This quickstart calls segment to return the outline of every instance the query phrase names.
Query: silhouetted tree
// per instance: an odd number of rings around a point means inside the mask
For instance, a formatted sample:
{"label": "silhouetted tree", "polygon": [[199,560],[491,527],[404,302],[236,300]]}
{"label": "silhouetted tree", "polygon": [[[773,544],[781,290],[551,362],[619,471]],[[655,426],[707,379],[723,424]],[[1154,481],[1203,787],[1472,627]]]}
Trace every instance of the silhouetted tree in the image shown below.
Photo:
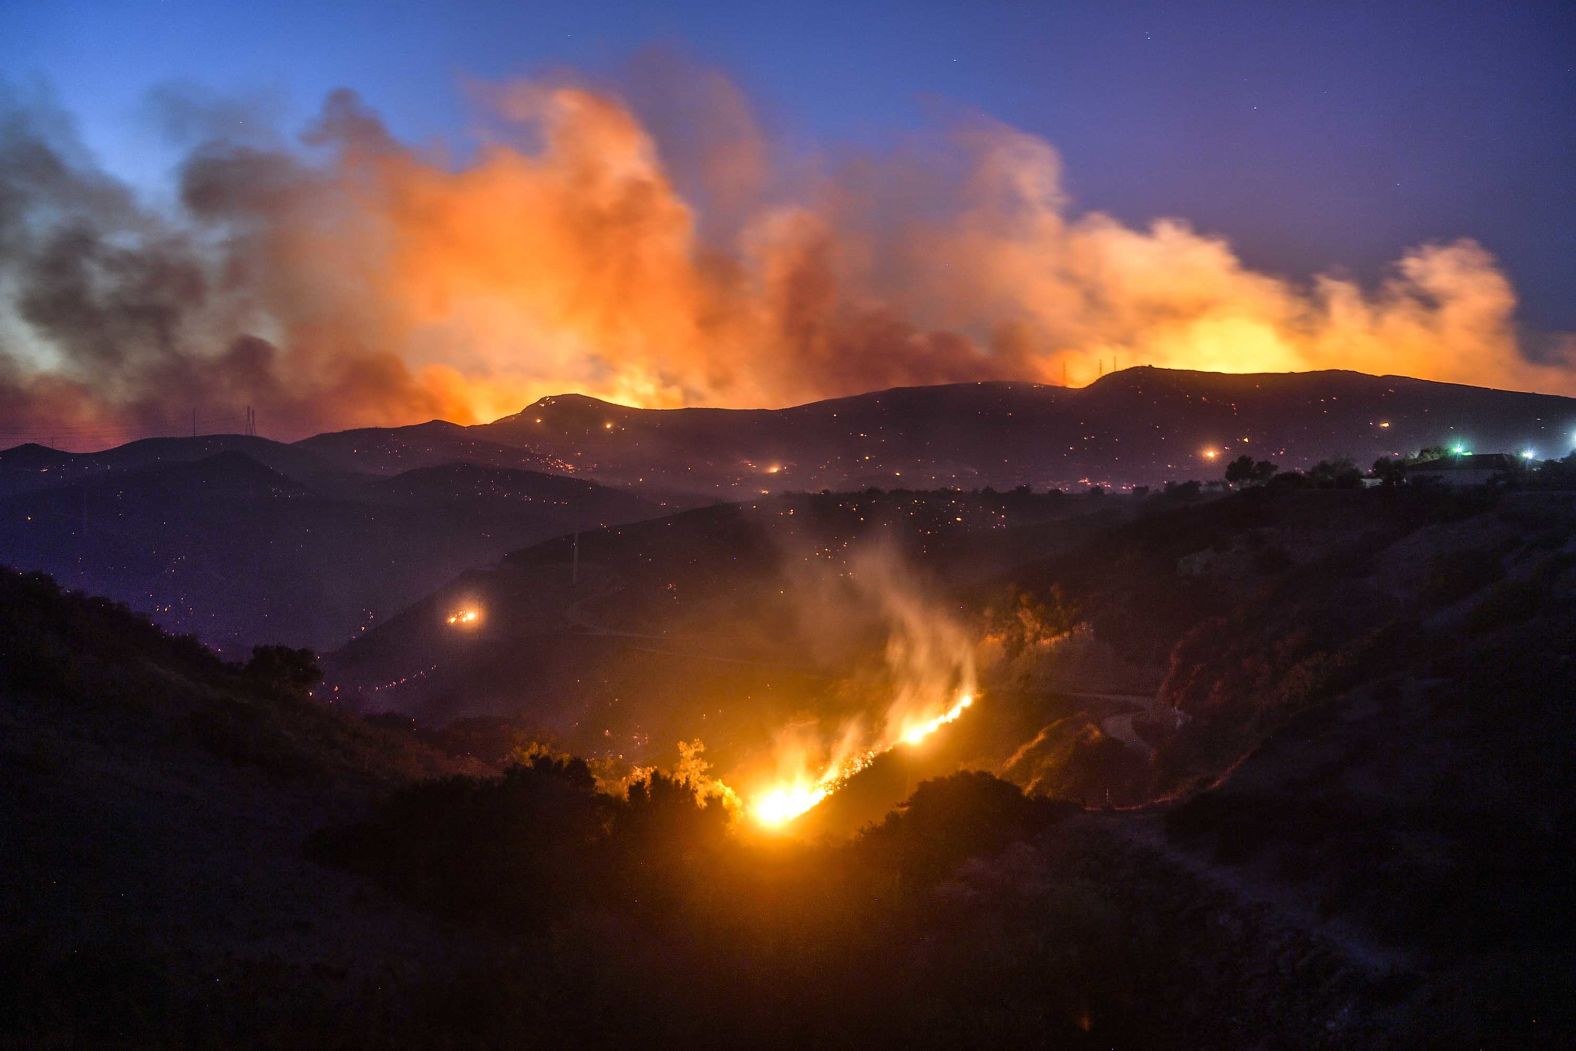
{"label": "silhouetted tree", "polygon": [[1274,490],[1306,489],[1309,484],[1308,478],[1300,472],[1292,470],[1277,473],[1268,481],[1267,488]]}
{"label": "silhouetted tree", "polygon": [[1268,461],[1254,461],[1250,455],[1242,455],[1226,466],[1225,477],[1226,482],[1235,485],[1260,484],[1266,482],[1276,474],[1276,465]]}
{"label": "silhouetted tree", "polygon": [[877,866],[895,870],[903,881],[924,885],[940,879],[967,858],[1000,850],[1008,843],[1023,838],[1076,810],[1076,805],[1025,796],[1017,786],[980,771],[966,771],[921,783],[908,801],[861,835],[857,850]]}
{"label": "silhouetted tree", "polygon": [[1400,484],[1404,477],[1405,471],[1404,464],[1399,460],[1389,457],[1381,457],[1374,462],[1372,469],[1373,476],[1380,480],[1383,485],[1390,486],[1395,486]]}
{"label": "silhouetted tree", "polygon": [[1254,460],[1250,455],[1242,455],[1227,464],[1224,475],[1226,481],[1231,484],[1238,485],[1250,483],[1253,479]]}
{"label": "silhouetted tree", "polygon": [[1362,473],[1350,459],[1340,458],[1333,460],[1320,461],[1307,471],[1307,479],[1314,487],[1324,489],[1351,489],[1360,487]]}

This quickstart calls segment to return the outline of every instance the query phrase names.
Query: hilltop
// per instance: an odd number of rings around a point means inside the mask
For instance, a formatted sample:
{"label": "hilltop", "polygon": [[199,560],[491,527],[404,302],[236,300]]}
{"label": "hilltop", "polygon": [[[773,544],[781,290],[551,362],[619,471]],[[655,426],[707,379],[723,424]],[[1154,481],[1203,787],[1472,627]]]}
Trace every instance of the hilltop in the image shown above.
{"label": "hilltop", "polygon": [[1083,389],[997,381],[897,389],[779,409],[634,409],[576,395],[545,398],[515,415],[471,429],[501,443],[531,448],[574,465],[578,471],[618,484],[647,485],[740,498],[766,491],[890,487],[929,488],[1133,486],[1218,476],[1223,461],[1245,453],[1295,470],[1341,454],[1365,466],[1380,456],[1458,442],[1487,450],[1535,449],[1550,457],[1570,451],[1576,426],[1576,399],[1343,371],[1237,375],[1138,367],[1110,375]]}

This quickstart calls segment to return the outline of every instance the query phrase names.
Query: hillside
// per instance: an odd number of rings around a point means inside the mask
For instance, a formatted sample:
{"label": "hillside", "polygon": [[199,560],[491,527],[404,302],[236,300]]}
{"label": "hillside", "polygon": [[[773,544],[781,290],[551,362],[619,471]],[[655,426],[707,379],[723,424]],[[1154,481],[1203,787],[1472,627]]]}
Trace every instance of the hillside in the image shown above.
{"label": "hillside", "polygon": [[[544,1028],[571,1042],[754,1040],[764,1032],[950,1047],[981,1033],[1010,1046],[1049,1036],[1068,1047],[1568,1045],[1576,921],[1569,901],[1576,679],[1576,517],[1565,494],[1263,488],[1221,497],[918,493],[795,496],[710,508],[583,535],[579,559],[561,538],[518,551],[493,570],[466,575],[334,656],[333,709],[304,700],[286,659],[240,670],[109,607],[15,575],[0,576],[0,681],[8,784],[0,831],[24,845],[17,900],[31,918],[10,950],[10,1018],[86,1039],[129,1038],[172,1017],[224,1037],[335,1037],[376,1024],[383,1044],[510,1044]],[[899,685],[892,638],[940,641],[937,623],[966,625],[982,677],[980,702],[925,746],[881,755],[784,838],[726,819],[713,773],[741,789],[782,726],[871,712]],[[478,767],[449,757],[530,742],[535,728],[592,761],[536,756],[504,776],[410,782],[410,777]],[[342,716],[353,675],[399,677],[361,698],[425,716],[422,737]],[[457,608],[479,609],[475,626],[446,623]],[[674,777],[629,772],[655,760]],[[504,719],[437,725],[487,711]]]}
{"label": "hillside", "polygon": [[558,472],[573,471],[573,465],[516,444],[498,444],[473,429],[437,420],[401,428],[367,428],[321,434],[297,442],[290,448],[308,454],[343,471],[360,474],[391,475],[418,469],[457,463],[500,469]]}
{"label": "hillside", "polygon": [[227,454],[238,454],[298,483],[327,482],[338,471],[330,462],[297,447],[260,437],[236,435],[206,435],[190,437],[147,438],[98,452],[70,453],[31,443],[0,451],[0,497],[112,477],[159,467],[193,462]]}
{"label": "hillside", "polygon": [[393,975],[418,976],[443,967],[459,945],[443,927],[302,858],[299,843],[313,828],[360,814],[371,800],[411,780],[481,770],[402,735],[346,717],[307,697],[289,662],[228,665],[190,640],[171,637],[114,603],[63,593],[46,578],[0,570],[0,836],[6,861],[0,868],[0,1040],[29,1046],[257,1043],[323,1027],[349,1008],[373,1027],[397,1011],[376,990]]}
{"label": "hillside", "polygon": [[[435,724],[482,715],[520,720],[578,754],[637,762],[666,762],[676,740],[701,735],[720,764],[763,745],[795,713],[859,704],[858,692],[834,698],[836,684],[880,663],[886,625],[878,597],[848,588],[850,565],[872,555],[913,562],[917,583],[933,575],[951,587],[981,581],[1135,513],[1137,504],[1123,497],[1019,493],[991,494],[890,492],[878,494],[790,495],[706,508],[580,535],[578,556],[566,537],[513,552],[496,567],[464,573],[397,616],[348,644],[328,659],[331,682],[375,711],[397,711]],[[474,627],[447,623],[451,612],[476,608],[481,618]]]}
{"label": "hillside", "polygon": [[306,482],[272,470],[238,450],[195,460],[176,460],[0,498],[0,563],[48,572],[68,585],[108,595],[154,616],[158,623],[234,652],[264,641],[325,648],[336,645],[469,567],[490,563],[511,549],[545,537],[648,516],[658,509],[641,498],[581,480],[524,471],[457,464],[429,467],[395,476],[307,476]]}
{"label": "hillside", "polygon": [[577,472],[615,483],[737,496],[767,491],[893,487],[1056,487],[1158,485],[1168,480],[1217,476],[1224,460],[1246,453],[1296,470],[1339,454],[1366,465],[1382,455],[1459,442],[1486,450],[1534,449],[1546,457],[1568,453],[1576,430],[1576,400],[1353,372],[1237,375],[1142,368],[1114,373],[1083,389],[1004,382],[896,389],[777,410],[633,409],[575,395],[546,398],[515,415],[469,430],[492,441],[525,447],[574,465]]}
{"label": "hillside", "polygon": [[1297,470],[1333,456],[1348,456],[1364,467],[1380,456],[1454,443],[1486,451],[1534,450],[1540,457],[1563,457],[1576,441],[1576,399],[1343,371],[1239,375],[1138,367],[1111,374],[1083,389],[997,381],[896,389],[778,409],[635,409],[575,394],[545,398],[509,417],[468,428],[437,420],[407,427],[361,429],[317,435],[289,445],[241,435],[149,439],[99,453],[65,453],[31,444],[0,452],[0,494],[144,468],[155,463],[203,458],[225,450],[238,450],[296,481],[321,485],[343,476],[384,475],[450,463],[573,474],[652,494],[737,499],[786,490],[961,487],[1128,487],[1217,476],[1224,461],[1244,453]]}
{"label": "hillside", "polygon": [[[1127,916],[1142,956],[1117,968],[1130,976],[1169,958],[1122,1010],[1140,1030],[1172,990],[1194,997],[1175,1017],[1210,1018],[1192,1041],[1258,1047],[1269,1016],[1288,1046],[1392,1046],[1384,1033],[1413,1033],[1395,1047],[1480,1042],[1559,1047],[1576,1027],[1569,1008],[1576,916],[1568,901],[1576,811],[1569,757],[1576,748],[1576,522],[1566,494],[1410,491],[1256,490],[1215,499],[1084,497],[994,507],[991,526],[966,524],[983,510],[947,493],[785,498],[706,510],[582,537],[580,593],[568,585],[568,549],[559,541],[514,554],[496,573],[469,576],[334,657],[333,672],[392,676],[370,699],[441,722],[490,705],[602,761],[672,762],[671,741],[703,737],[715,773],[742,790],[781,727],[878,712],[893,685],[881,671],[892,627],[846,591],[842,613],[803,598],[861,565],[853,553],[872,535],[898,536],[910,575],[931,581],[934,615],[961,618],[979,638],[983,700],[925,748],[888,752],[802,820],[801,834],[848,835],[930,782],[957,769],[985,770],[1035,796],[1075,801],[1087,810],[1049,837],[959,869],[953,891],[990,918],[1026,886],[1098,886],[1080,906]],[[460,601],[476,601],[488,618],[477,632],[446,631],[440,613]],[[1144,1030],[1143,1046],[1183,1046],[1189,1041]],[[758,520],[789,536],[769,542]]]}

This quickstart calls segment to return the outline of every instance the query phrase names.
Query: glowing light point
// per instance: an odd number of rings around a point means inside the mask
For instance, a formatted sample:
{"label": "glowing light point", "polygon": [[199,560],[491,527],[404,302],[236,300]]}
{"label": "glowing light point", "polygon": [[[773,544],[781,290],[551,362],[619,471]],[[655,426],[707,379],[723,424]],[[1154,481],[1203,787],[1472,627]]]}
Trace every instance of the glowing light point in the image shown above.
{"label": "glowing light point", "polygon": [[1522,451],[1520,455],[1525,460],[1530,460],[1535,459],[1536,455],[1535,451],[1530,449]]}
{"label": "glowing light point", "polygon": [[1462,445],[1454,445],[1451,450],[1452,454],[1458,456],[1466,454],[1466,448]]}
{"label": "glowing light point", "polygon": [[1211,448],[1202,451],[1202,455],[1205,459],[1212,460],[1216,459],[1218,455],[1218,450]]}
{"label": "glowing light point", "polygon": [[1392,426],[1389,421],[1380,421],[1377,426],[1382,429],[1388,429]]}
{"label": "glowing light point", "polygon": [[614,427],[614,423],[611,421],[606,421],[604,424],[604,430],[612,430]]}
{"label": "glowing light point", "polygon": [[474,626],[480,622],[481,612],[475,608],[465,608],[451,612],[445,620],[448,625],[461,628]]}

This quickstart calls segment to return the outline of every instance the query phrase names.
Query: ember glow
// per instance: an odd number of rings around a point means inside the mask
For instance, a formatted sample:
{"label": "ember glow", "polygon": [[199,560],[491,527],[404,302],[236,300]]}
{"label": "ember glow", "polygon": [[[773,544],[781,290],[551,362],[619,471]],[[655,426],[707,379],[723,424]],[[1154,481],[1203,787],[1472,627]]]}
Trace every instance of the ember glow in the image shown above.
{"label": "ember glow", "polygon": [[481,613],[479,609],[472,607],[452,611],[445,620],[448,625],[459,628],[464,628],[477,626],[481,619]]}

